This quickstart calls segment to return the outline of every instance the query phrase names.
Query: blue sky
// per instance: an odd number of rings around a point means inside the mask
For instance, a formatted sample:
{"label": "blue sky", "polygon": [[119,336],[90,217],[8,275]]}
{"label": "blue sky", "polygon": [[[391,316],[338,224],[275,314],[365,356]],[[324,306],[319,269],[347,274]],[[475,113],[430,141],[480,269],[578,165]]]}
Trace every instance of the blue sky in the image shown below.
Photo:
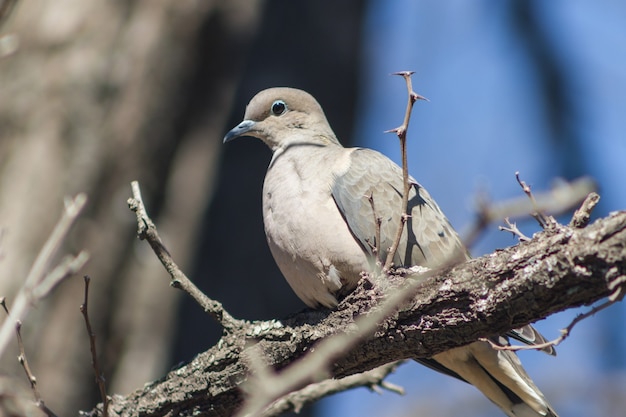
{"label": "blue sky", "polygon": [[[476,193],[485,190],[494,201],[522,195],[514,176],[516,170],[537,192],[549,188],[556,177],[592,176],[599,184],[602,201],[595,214],[602,216],[626,206],[626,1],[529,1],[533,24],[530,31],[520,31],[515,16],[516,1],[370,1],[363,33],[362,72],[358,115],[354,133],[358,145],[375,148],[399,162],[399,147],[395,136],[381,132],[401,124],[407,94],[402,78],[387,75],[398,70],[414,70],[413,89],[431,101],[416,103],[409,133],[409,172],[430,191],[459,232],[472,221]],[[626,342],[623,330],[626,312],[623,302],[577,326],[571,338],[559,347],[556,359],[534,351],[520,354],[526,369],[562,416],[619,415],[607,399],[613,388],[626,386]],[[320,404],[320,416],[386,416],[416,415],[451,416],[496,416],[503,415],[473,388],[411,363],[392,376],[390,380],[406,387],[407,396],[400,398],[388,392],[380,396],[363,389],[331,397]],[[517,242],[509,234],[498,232],[496,223],[471,250],[477,256]],[[536,324],[549,339],[557,336],[578,311],[568,311]],[[542,52],[557,71],[553,82],[544,83],[542,64],[537,61]],[[552,102],[545,91],[558,86],[562,102]],[[530,236],[538,227],[531,221],[520,223],[520,228]],[[537,38],[544,49],[534,49]]]}

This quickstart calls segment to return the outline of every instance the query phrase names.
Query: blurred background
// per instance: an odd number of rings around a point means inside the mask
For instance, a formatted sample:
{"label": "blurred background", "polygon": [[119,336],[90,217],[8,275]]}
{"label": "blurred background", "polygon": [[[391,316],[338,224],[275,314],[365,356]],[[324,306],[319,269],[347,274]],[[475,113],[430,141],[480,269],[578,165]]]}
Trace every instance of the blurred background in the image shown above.
{"label": "blurred background", "polygon": [[[91,201],[64,248],[68,253],[87,248],[93,256],[83,272],[92,276],[90,307],[110,393],[128,394],[214,344],[221,330],[187,298],[168,286],[168,277],[146,244],[135,239],[135,217],[127,208],[131,180],[139,179],[146,203],[169,250],[184,270],[210,296],[222,302],[234,316],[249,319],[281,318],[304,308],[281,277],[266,246],[261,217],[261,186],[271,152],[259,140],[241,139],[222,147],[222,136],[242,119],[246,103],[259,90],[276,85],[306,89],[318,99],[336,133],[345,145],[372,147],[399,161],[396,137],[382,132],[401,124],[407,95],[402,79],[388,74],[401,70],[414,70],[414,90],[430,99],[415,106],[409,134],[409,171],[428,189],[461,234],[475,217],[477,195],[487,195],[494,201],[521,195],[515,171],[538,192],[550,188],[556,178],[573,179],[588,174],[598,182],[602,199],[595,216],[626,208],[626,3],[616,0],[434,2],[425,0],[316,2],[312,0],[122,1],[20,1],[0,30],[0,294],[10,302],[61,212],[64,196],[86,191]],[[622,416],[626,407],[626,363],[625,308],[623,302],[579,324],[554,358],[533,351],[520,354],[526,369],[562,416]],[[27,352],[46,404],[60,415],[72,415],[99,402],[91,371],[88,343],[78,307],[82,301],[83,279],[72,277],[33,310],[23,325]],[[407,395],[375,394],[363,389],[336,395],[302,411],[307,416],[502,416],[475,388],[414,364],[406,364],[389,380],[406,388]],[[493,224],[471,250],[474,257],[517,242]],[[549,339],[557,336],[577,312],[567,311],[536,324]],[[0,360],[0,372],[26,385],[14,346]],[[527,236],[538,230],[531,220],[518,223]]]}

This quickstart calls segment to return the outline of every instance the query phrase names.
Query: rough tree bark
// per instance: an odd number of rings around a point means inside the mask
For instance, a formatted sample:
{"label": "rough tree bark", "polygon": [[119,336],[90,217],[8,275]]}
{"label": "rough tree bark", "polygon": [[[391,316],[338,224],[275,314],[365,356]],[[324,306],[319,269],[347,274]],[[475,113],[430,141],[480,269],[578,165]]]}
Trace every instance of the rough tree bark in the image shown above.
{"label": "rough tree bark", "polygon": [[[466,344],[485,336],[500,334],[568,308],[590,304],[604,297],[621,295],[626,281],[626,212],[619,212],[599,220],[584,229],[557,225],[536,235],[532,240],[459,265],[421,283],[405,305],[381,324],[373,335],[334,360],[329,370],[331,377],[340,378],[370,370],[385,363],[413,357],[427,357],[453,347]],[[354,332],[355,319],[373,312],[384,297],[380,287],[366,277],[354,292],[341,302],[335,311],[304,311],[279,322],[247,322],[239,329],[225,334],[218,344],[164,377],[127,396],[113,396],[110,412],[120,416],[154,416],[177,415],[228,416],[234,414],[245,399],[240,386],[249,378],[253,345],[256,352],[262,352],[263,362],[278,370],[286,367],[309,352],[321,340],[334,334]],[[315,395],[289,403],[293,409],[316,399]],[[313,370],[310,382],[314,382],[320,370]]]}

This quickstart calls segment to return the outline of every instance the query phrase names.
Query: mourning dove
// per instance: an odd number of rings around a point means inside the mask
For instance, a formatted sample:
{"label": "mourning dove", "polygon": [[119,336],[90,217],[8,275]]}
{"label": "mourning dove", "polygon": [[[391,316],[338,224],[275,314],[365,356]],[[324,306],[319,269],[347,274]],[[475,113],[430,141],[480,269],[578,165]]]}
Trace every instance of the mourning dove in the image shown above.
{"label": "mourning dove", "polygon": [[[371,271],[375,263],[375,247],[384,255],[393,242],[399,222],[403,184],[401,168],[385,156],[373,150],[362,148],[344,148],[338,141],[317,101],[305,91],[289,88],[272,88],[260,92],[248,104],[243,121],[226,134],[224,143],[243,135],[259,138],[270,147],[273,153],[265,178],[263,189],[263,218],[268,243],[276,263],[298,297],[310,307],[336,307],[339,298],[355,289],[363,271]],[[511,351],[495,350],[487,341],[480,341],[417,361],[474,385],[510,417],[557,415],[523,369],[517,356]],[[456,232],[435,202],[420,184],[410,177],[409,217],[393,263],[397,266],[420,265],[434,268],[455,258],[465,260],[469,257]],[[543,342],[544,338],[529,325],[510,333],[516,338],[530,344]],[[377,234],[374,217],[381,217],[380,242],[376,242]],[[507,343],[505,336],[496,342]]]}

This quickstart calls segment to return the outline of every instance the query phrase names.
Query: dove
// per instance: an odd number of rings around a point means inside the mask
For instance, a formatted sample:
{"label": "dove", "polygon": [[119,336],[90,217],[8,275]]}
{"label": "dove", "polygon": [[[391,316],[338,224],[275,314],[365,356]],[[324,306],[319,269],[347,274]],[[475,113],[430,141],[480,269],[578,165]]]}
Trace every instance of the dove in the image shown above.
{"label": "dove", "polygon": [[[308,306],[334,308],[342,297],[354,290],[363,272],[371,272],[375,269],[377,252],[386,254],[396,235],[402,210],[403,178],[401,168],[387,157],[376,151],[362,147],[346,148],[341,145],[329,124],[322,108],[313,96],[303,90],[282,87],[263,90],[253,97],[246,108],[244,120],[226,134],[224,143],[243,136],[255,137],[263,141],[273,152],[264,180],[262,202],[264,226],[269,248],[280,270],[297,296]],[[542,416],[557,417],[556,413],[527,374],[515,352],[494,349],[488,341],[478,341],[436,355],[431,358],[415,359],[420,363],[473,385],[511,417]],[[469,255],[451,224],[423,186],[410,176],[410,186],[407,222],[393,260],[395,266],[409,267],[416,265],[433,268],[455,261],[469,260]],[[546,341],[531,325],[509,332],[510,336],[529,344],[542,343]],[[495,343],[508,344],[506,335],[493,338]],[[375,217],[381,218],[378,231]],[[555,354],[552,348],[546,348],[547,353]]]}

